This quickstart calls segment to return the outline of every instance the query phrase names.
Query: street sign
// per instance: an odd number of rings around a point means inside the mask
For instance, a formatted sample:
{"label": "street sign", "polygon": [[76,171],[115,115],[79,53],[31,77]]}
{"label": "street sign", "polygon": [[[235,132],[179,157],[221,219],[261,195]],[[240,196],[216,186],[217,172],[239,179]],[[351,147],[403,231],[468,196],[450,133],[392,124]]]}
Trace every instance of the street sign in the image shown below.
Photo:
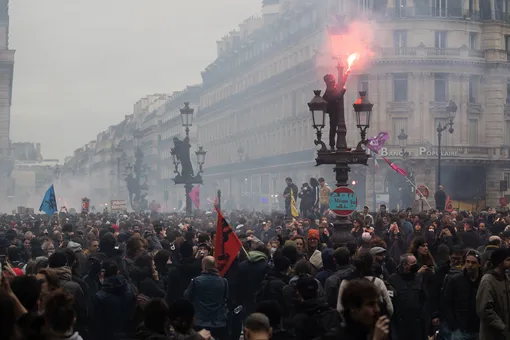
{"label": "street sign", "polygon": [[357,199],[356,195],[353,190],[347,187],[338,187],[331,193],[330,198],[330,210],[334,213],[339,216],[348,216],[352,214],[356,210],[357,204]]}
{"label": "street sign", "polygon": [[417,188],[416,193],[417,201],[418,199],[427,198],[425,199],[429,198],[430,194],[429,188],[424,185],[421,185]]}
{"label": "street sign", "polygon": [[111,200],[111,204],[110,207],[111,211],[126,211],[126,201],[124,200]]}
{"label": "street sign", "polygon": [[87,213],[89,212],[90,200],[89,198],[85,197],[82,200],[82,213]]}

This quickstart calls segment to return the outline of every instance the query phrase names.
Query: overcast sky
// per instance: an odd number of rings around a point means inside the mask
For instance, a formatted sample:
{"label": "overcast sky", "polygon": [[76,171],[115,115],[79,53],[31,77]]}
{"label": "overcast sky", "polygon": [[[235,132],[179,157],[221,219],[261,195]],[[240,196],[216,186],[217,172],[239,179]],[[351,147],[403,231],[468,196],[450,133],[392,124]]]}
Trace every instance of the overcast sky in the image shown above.
{"label": "overcast sky", "polygon": [[125,114],[130,114],[134,103],[140,98],[150,93],[169,93],[180,90],[189,85],[201,82],[200,72],[216,58],[216,41],[249,16],[260,14],[262,0],[10,0],[10,48],[16,50],[14,74],[13,101],[11,109],[11,138],[14,142],[27,141],[42,143],[42,150],[44,158],[59,158],[61,162],[77,148],[96,138],[98,132],[122,120]]}

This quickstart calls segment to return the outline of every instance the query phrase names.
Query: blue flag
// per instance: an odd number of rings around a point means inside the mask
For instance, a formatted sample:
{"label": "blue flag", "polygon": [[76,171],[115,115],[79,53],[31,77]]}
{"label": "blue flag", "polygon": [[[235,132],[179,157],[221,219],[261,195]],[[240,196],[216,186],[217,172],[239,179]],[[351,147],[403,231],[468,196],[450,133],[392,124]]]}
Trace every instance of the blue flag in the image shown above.
{"label": "blue flag", "polygon": [[51,185],[46,192],[43,198],[39,211],[45,212],[48,216],[52,216],[58,210],[57,205],[55,193],[53,184]]}

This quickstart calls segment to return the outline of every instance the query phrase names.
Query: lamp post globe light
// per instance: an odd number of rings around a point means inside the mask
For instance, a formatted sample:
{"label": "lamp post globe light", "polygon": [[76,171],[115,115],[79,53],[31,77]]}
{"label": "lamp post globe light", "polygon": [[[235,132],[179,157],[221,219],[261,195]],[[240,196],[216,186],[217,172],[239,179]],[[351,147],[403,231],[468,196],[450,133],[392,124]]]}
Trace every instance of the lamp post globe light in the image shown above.
{"label": "lamp post globe light", "polygon": [[451,99],[446,107],[446,112],[448,116],[449,121],[443,127],[440,121],[436,129],[438,138],[438,148],[437,152],[438,158],[437,169],[437,173],[436,190],[442,185],[441,182],[441,148],[442,134],[446,129],[451,135],[454,131],[453,127],[454,123],[453,121],[456,115],[457,109],[457,104],[453,101]]}
{"label": "lamp post globe light", "polygon": [[184,102],[184,108],[180,109],[182,125],[185,129],[186,136],[182,141],[177,137],[173,138],[174,147],[171,150],[171,154],[174,166],[174,172],[176,175],[173,179],[175,185],[184,184],[186,199],[186,215],[192,215],[192,205],[193,203],[190,194],[195,184],[203,184],[202,176],[206,153],[202,146],[199,146],[197,151],[195,153],[198,166],[198,171],[195,176],[192,164],[190,150],[191,149],[189,133],[192,125],[194,109],[189,107],[189,102]]}
{"label": "lamp post globe light", "polygon": [[[322,98],[320,90],[314,91],[314,98],[307,104],[312,115],[313,127],[316,131],[316,136],[315,145],[320,146],[317,152],[316,165],[330,164],[335,166],[334,171],[336,175],[336,187],[347,187],[349,178],[348,174],[350,170],[349,165],[358,164],[366,165],[369,157],[364,147],[367,142],[366,137],[366,132],[369,127],[373,105],[368,100],[364,91],[359,92],[360,97],[355,102],[353,106],[356,116],[357,127],[360,131],[360,136],[361,140],[354,149],[348,148],[346,144],[346,132],[344,106],[338,103],[343,100],[344,91],[340,95],[328,96],[327,92],[333,89],[329,88]],[[346,216],[338,216],[334,224],[334,231],[331,239],[334,245],[341,245],[354,240],[353,236],[349,233],[352,223]],[[330,141],[336,138],[338,142],[329,150],[322,139],[322,130],[325,125],[325,116],[327,112],[330,116],[330,119],[339,123],[333,133],[330,132]],[[324,80],[331,81],[332,76],[328,75]],[[329,101],[325,100],[329,97]]]}

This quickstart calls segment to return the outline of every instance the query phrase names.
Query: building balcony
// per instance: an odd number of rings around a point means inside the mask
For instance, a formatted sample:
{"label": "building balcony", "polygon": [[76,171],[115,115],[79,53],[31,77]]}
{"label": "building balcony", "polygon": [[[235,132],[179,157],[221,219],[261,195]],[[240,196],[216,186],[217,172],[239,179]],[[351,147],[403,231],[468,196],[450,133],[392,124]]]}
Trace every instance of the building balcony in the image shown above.
{"label": "building balcony", "polygon": [[483,17],[482,13],[479,11],[475,11],[467,9],[455,8],[450,8],[446,9],[433,6],[432,7],[424,6],[416,6],[414,7],[401,7],[387,8],[386,17],[393,19],[403,18],[404,19],[408,18],[413,19],[443,19],[454,20],[481,21]]}
{"label": "building balcony", "polygon": [[426,59],[449,60],[454,60],[459,59],[465,60],[467,57],[478,61],[485,60],[485,51],[471,50],[466,47],[456,48],[442,48],[426,47],[421,45],[417,47],[384,48],[381,48],[379,52],[375,55],[380,59]]}

